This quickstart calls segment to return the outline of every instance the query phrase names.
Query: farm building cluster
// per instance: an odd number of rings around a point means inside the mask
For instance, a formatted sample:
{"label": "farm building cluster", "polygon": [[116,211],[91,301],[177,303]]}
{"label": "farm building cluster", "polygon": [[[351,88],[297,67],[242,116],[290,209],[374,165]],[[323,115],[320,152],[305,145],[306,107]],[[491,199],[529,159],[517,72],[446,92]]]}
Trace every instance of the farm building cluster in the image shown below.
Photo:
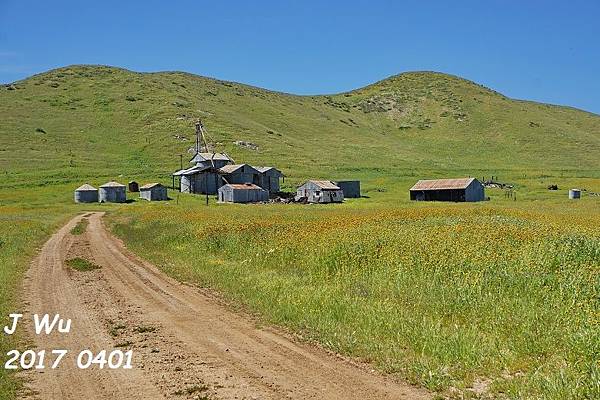
{"label": "farm building cluster", "polygon": [[[74,196],[75,203],[123,203],[127,201],[127,186],[117,182],[111,181],[100,186],[98,189],[87,183],[75,189]],[[144,185],[140,187],[136,182],[129,182],[129,188],[130,192],[139,192],[141,199],[152,201],[157,201],[168,200],[167,191],[166,187],[159,183],[152,183]]]}
{"label": "farm building cluster", "polygon": [[179,190],[183,193],[189,193],[211,195],[218,195],[219,202],[226,202],[243,203],[268,201],[270,197],[280,191],[280,179],[285,177],[281,171],[273,167],[256,167],[243,163],[238,165],[226,153],[211,152],[205,138],[202,124],[199,120],[196,124],[196,140],[195,153],[190,162],[194,166],[178,170],[172,174],[173,184],[175,190],[175,180],[179,179]]}
{"label": "farm building cluster", "polygon": [[[205,138],[202,124],[199,120],[196,124],[196,142],[194,157],[189,161],[194,166],[180,169],[172,174],[173,186],[174,190],[178,179],[179,192],[210,195],[218,195],[218,202],[244,203],[265,202],[280,193],[280,181],[285,179],[284,174],[278,169],[272,166],[254,166],[244,163],[235,163],[233,159],[223,152],[211,152]],[[302,187],[304,193],[311,193],[306,196],[300,196],[300,188],[295,198],[312,203],[341,202],[344,198],[343,189],[330,181],[308,181]],[[348,197],[359,197],[353,193],[360,192],[359,183],[344,181],[348,191]],[[324,185],[328,187],[320,191],[317,185]]]}
{"label": "farm building cluster", "polygon": [[[309,180],[298,187],[293,198],[281,192],[280,181],[286,177],[280,170],[272,166],[254,166],[244,163],[237,163],[224,152],[215,152],[208,147],[202,124],[199,120],[196,124],[196,144],[190,167],[180,169],[172,174],[172,184],[174,190],[177,182],[181,193],[216,195],[220,203],[256,203],[274,201],[320,204],[327,203],[341,203],[346,198],[361,198],[360,181],[354,180],[331,181],[327,180]],[[485,200],[485,185],[499,185],[494,181],[482,183],[475,178],[420,180],[409,189],[410,199],[416,201],[476,202]],[[150,201],[168,200],[167,188],[159,183],[152,183],[140,186],[135,182],[129,182],[128,186],[115,182],[108,182],[97,189],[88,184],[83,185],[75,190],[75,202],[81,203],[104,202],[126,202],[126,191],[140,193],[140,198]],[[570,198],[579,198],[577,191],[571,190]]]}

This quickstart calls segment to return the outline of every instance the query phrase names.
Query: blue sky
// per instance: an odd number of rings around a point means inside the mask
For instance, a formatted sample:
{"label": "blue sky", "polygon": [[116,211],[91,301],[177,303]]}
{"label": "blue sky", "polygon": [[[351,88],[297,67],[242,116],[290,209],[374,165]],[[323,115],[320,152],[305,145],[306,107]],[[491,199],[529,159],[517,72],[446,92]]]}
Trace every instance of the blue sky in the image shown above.
{"label": "blue sky", "polygon": [[600,114],[600,1],[539,1],[535,0],[505,1],[309,1],[111,1],[56,1],[0,0],[0,82],[11,82],[52,68],[73,64],[101,64],[119,66],[138,71],[179,70],[299,94],[323,94],[350,90],[401,72],[415,70],[432,70],[454,74],[476,81],[512,97],[573,106]]}

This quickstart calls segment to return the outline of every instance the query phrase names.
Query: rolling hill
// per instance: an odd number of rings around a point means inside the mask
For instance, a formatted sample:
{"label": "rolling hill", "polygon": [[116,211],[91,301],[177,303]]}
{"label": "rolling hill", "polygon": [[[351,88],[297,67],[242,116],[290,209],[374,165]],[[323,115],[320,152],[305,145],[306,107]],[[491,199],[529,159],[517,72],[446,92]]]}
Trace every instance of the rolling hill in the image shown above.
{"label": "rolling hill", "polygon": [[324,176],[323,168],[335,169],[338,174],[355,173],[409,174],[414,170],[452,170],[475,174],[503,171],[570,172],[583,175],[598,168],[597,157],[600,152],[600,116],[570,108],[514,100],[467,80],[439,73],[425,72],[404,73],[347,93],[315,96],[298,96],[177,72],[141,73],[105,66],[68,66],[0,87],[0,168],[5,171],[2,186],[67,182],[92,176],[113,177],[130,172],[152,176],[165,176],[179,166],[180,153],[186,160],[188,149],[193,145],[193,122],[198,117],[203,118],[213,144],[231,154],[234,159],[281,166],[290,176]]}

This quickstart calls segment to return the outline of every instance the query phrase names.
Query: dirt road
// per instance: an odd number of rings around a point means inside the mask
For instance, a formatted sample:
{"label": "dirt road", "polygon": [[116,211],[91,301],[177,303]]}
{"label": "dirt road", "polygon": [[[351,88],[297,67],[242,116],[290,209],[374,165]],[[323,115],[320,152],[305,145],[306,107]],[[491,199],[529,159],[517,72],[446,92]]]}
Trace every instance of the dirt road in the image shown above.
{"label": "dirt road", "polygon": [[[262,328],[250,317],[233,312],[217,298],[209,293],[180,283],[162,274],[157,268],[133,255],[104,228],[100,213],[91,213],[73,219],[46,243],[29,271],[25,287],[28,298],[26,318],[35,313],[58,313],[63,317],[72,319],[71,333],[66,334],[34,335],[31,323],[29,328],[37,350],[66,349],[69,353],[57,369],[35,370],[25,373],[28,389],[24,397],[46,399],[302,399],[429,399],[426,392],[373,373],[363,366],[329,354],[323,350],[297,341],[276,329]],[[112,370],[93,368],[82,370],[76,367],[76,355],[85,348],[95,352],[102,350],[133,350],[133,368]],[[87,259],[101,268],[83,273],[66,265],[64,261],[78,257]],[[83,217],[89,221],[87,231],[81,235],[72,235],[70,231]]]}

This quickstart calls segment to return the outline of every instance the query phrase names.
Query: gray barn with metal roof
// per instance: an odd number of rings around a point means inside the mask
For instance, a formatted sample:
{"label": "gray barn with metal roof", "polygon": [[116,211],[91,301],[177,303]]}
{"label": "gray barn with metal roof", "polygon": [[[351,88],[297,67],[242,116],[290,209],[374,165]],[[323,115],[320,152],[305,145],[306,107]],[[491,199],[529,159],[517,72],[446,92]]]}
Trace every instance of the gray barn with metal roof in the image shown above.
{"label": "gray barn with metal roof", "polygon": [[247,164],[233,164],[229,165],[225,165],[218,170],[223,177],[224,183],[231,184],[242,184],[249,183],[253,184],[258,185],[259,181],[260,172],[253,167]]}
{"label": "gray barn with metal roof", "polygon": [[410,190],[410,199],[418,201],[442,201],[465,202],[485,201],[485,194],[483,185],[475,178],[460,178],[458,179],[447,179],[425,180],[419,180]]}
{"label": "gray barn with metal roof", "polygon": [[218,189],[218,198],[219,202],[246,203],[265,202],[269,200],[269,193],[264,189],[252,183],[247,183],[243,184],[227,184]]}
{"label": "gray barn with metal roof", "polygon": [[139,189],[140,194],[140,198],[145,199],[149,201],[161,201],[168,200],[167,191],[166,187],[159,183],[151,183],[141,186]]}
{"label": "gray barn with metal roof", "polygon": [[99,187],[99,202],[108,202],[121,203],[126,201],[126,186],[117,182],[111,181]]}
{"label": "gray barn with metal roof", "polygon": [[258,185],[271,193],[276,193],[280,192],[280,184],[279,180],[284,176],[282,172],[274,167],[254,167],[260,174],[258,180]]}
{"label": "gray barn with metal roof", "polygon": [[94,203],[98,202],[99,194],[97,189],[87,183],[77,188],[74,192],[74,201],[77,203]]}

